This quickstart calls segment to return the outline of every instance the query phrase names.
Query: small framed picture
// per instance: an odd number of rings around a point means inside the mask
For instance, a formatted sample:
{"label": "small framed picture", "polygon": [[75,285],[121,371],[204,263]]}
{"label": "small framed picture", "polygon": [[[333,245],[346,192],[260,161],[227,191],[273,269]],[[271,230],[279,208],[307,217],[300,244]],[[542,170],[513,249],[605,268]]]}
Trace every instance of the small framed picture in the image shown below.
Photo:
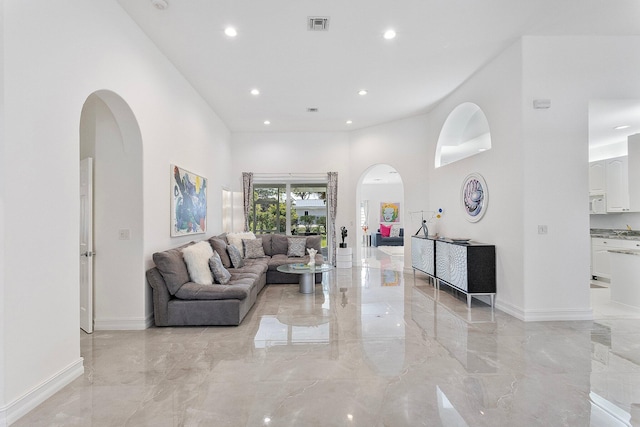
{"label": "small framed picture", "polygon": [[464,210],[466,219],[471,222],[477,222],[483,217],[486,212],[488,206],[489,194],[487,185],[483,177],[477,173],[471,173],[463,181],[461,189],[461,205]]}
{"label": "small framed picture", "polygon": [[400,222],[400,202],[380,202],[380,222],[389,223]]}

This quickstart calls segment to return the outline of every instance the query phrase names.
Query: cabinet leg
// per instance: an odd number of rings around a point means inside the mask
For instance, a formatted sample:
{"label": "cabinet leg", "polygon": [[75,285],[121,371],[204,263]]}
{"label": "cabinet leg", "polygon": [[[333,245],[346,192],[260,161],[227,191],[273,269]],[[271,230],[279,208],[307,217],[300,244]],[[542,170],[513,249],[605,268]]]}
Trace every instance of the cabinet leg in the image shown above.
{"label": "cabinet leg", "polygon": [[467,303],[469,310],[471,307],[471,295],[469,294],[467,294]]}

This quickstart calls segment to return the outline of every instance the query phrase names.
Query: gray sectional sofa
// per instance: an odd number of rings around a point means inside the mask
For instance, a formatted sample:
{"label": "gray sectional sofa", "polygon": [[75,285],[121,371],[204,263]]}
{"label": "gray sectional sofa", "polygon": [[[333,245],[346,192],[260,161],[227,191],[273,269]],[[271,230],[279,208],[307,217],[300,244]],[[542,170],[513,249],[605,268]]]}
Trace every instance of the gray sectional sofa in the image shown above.
{"label": "gray sectional sofa", "polygon": [[[305,239],[305,247],[317,249],[316,263],[321,264],[324,258],[320,254],[321,236],[298,237],[279,235],[259,235],[255,237],[262,239],[264,257],[244,258],[242,267],[234,268],[227,252],[228,241],[225,234],[208,239],[213,250],[217,252],[231,276],[229,284],[198,284],[191,281],[187,266],[182,255],[182,249],[197,242],[194,242],[172,249],[155,253],[153,257],[155,266],[145,273],[153,292],[154,317],[156,326],[196,326],[219,325],[239,325],[256,301],[259,294],[266,284],[277,284],[298,283],[299,275],[282,273],[277,271],[278,266],[291,263],[306,263],[310,260],[308,255],[301,257],[288,255],[288,238]],[[321,273],[317,273],[315,278],[316,282],[321,281]]]}

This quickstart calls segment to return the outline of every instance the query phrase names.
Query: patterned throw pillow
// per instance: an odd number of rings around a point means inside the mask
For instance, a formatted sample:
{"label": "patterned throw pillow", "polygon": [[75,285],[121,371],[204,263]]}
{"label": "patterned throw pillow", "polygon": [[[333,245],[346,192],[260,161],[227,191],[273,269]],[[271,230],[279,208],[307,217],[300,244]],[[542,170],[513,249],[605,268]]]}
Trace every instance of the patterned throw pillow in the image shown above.
{"label": "patterned throw pillow", "polygon": [[242,239],[244,250],[245,258],[260,258],[265,257],[265,254],[261,237],[254,239]]}
{"label": "patterned throw pillow", "polygon": [[230,272],[223,266],[221,259],[218,253],[214,251],[213,256],[209,260],[209,266],[213,274],[215,281],[218,283],[225,285],[229,283],[231,276]]}
{"label": "patterned throw pillow", "polygon": [[400,228],[402,228],[398,225],[392,225],[391,228],[389,237],[399,237],[400,235]]}
{"label": "patterned throw pillow", "polygon": [[292,257],[301,257],[305,256],[306,242],[306,238],[293,238],[289,237],[288,240],[288,251],[287,256]]}
{"label": "patterned throw pillow", "polygon": [[226,237],[228,244],[235,246],[242,254],[243,248],[242,239],[255,239],[256,237],[253,232],[239,232],[237,233],[227,233]]}
{"label": "patterned throw pillow", "polygon": [[239,250],[233,245],[228,245],[227,247],[227,251],[231,261],[233,268],[240,268],[244,266],[244,264],[242,256]]}

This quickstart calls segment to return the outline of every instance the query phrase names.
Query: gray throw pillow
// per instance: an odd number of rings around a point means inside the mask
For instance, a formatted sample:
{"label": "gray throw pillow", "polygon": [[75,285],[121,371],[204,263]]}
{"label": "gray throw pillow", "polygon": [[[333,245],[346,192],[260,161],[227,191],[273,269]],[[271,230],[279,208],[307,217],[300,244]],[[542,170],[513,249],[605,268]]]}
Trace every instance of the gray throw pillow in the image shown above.
{"label": "gray throw pillow", "polygon": [[286,255],[288,250],[288,245],[287,236],[283,235],[275,234],[272,237],[272,241],[271,256],[280,254]]}
{"label": "gray throw pillow", "polygon": [[227,247],[227,251],[232,264],[233,268],[239,268],[244,266],[244,264],[242,256],[240,252],[236,247],[232,245],[228,245]]}
{"label": "gray throw pillow", "polygon": [[209,260],[209,266],[213,274],[215,281],[218,283],[225,285],[229,283],[231,276],[230,272],[223,266],[221,259],[218,253],[214,251],[213,256]]}
{"label": "gray throw pillow", "polygon": [[265,257],[265,254],[261,238],[254,239],[242,239],[244,250],[245,258],[260,258]]}
{"label": "gray throw pillow", "polygon": [[320,235],[316,235],[314,236],[307,236],[306,239],[306,248],[312,248],[316,250],[320,253],[322,248],[321,249],[322,236]]}
{"label": "gray throw pillow", "polygon": [[231,262],[227,252],[227,245],[226,241],[221,238],[217,237],[213,237],[208,240],[213,248],[219,255],[223,265],[226,269],[231,267]]}
{"label": "gray throw pillow", "polygon": [[306,242],[305,238],[299,238],[288,237],[288,248],[287,257],[301,257],[305,256]]}
{"label": "gray throw pillow", "polygon": [[195,243],[194,241],[177,248],[153,254],[153,260],[164,280],[171,295],[174,295],[180,288],[183,284],[190,281],[188,270],[182,254],[182,249]]}

